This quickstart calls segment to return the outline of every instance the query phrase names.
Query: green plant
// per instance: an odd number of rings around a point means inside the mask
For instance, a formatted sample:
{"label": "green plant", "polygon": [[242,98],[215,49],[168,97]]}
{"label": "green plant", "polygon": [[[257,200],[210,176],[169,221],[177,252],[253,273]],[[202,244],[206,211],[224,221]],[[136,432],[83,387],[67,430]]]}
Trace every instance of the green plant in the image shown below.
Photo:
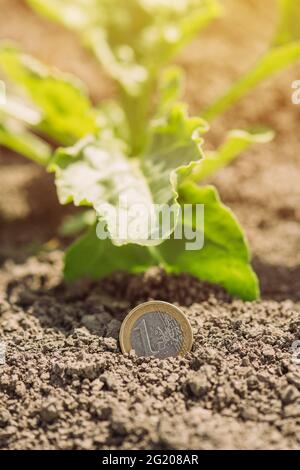
{"label": "green plant", "polygon": [[[118,90],[117,99],[96,107],[92,105],[82,84],[75,78],[45,66],[21,52],[12,44],[2,44],[0,51],[0,64],[9,80],[7,90],[7,103],[0,111],[0,143],[42,164],[54,172],[60,202],[90,207],[87,217],[79,217],[69,230],[85,227],[86,232],[70,246],[65,255],[65,276],[67,280],[73,280],[85,275],[98,278],[116,270],[141,271],[154,264],[163,266],[168,272],[188,272],[202,279],[221,284],[232,294],[248,300],[256,299],[259,294],[258,280],[251,267],[248,245],[243,232],[232,212],[222,204],[215,188],[205,182],[206,178],[235,158],[253,143],[266,142],[272,138],[272,132],[253,133],[244,131],[233,131],[228,134],[220,148],[205,155],[202,149],[203,137],[208,127],[202,117],[189,117],[185,105],[179,101],[183,73],[176,67],[167,65],[177,52],[220,12],[218,0],[184,0],[172,3],[161,0],[128,0],[125,7],[121,0],[65,0],[27,0],[38,11],[78,32],[86,46],[91,49],[115,82]],[[300,42],[293,21],[295,14],[292,1],[280,1],[282,12],[282,23],[273,45],[256,67],[221,98],[202,114],[210,120],[228,107],[260,81],[300,57]],[[131,203],[142,200],[149,211],[153,203],[176,207],[173,225],[153,244],[147,237],[142,241],[130,238],[120,241],[108,216],[103,211],[103,203],[115,208],[120,196],[126,196],[128,202],[124,210],[129,213]],[[205,204],[205,246],[197,252],[184,250],[184,242],[173,237],[176,224],[181,223],[197,230],[193,216],[179,219],[179,208],[185,204]],[[98,220],[105,225],[110,235],[110,239],[98,240],[94,226]],[[19,88],[11,87],[11,82],[26,92],[26,102],[19,100]],[[47,144],[44,137],[61,146],[53,152],[53,145]],[[160,230],[160,221],[156,219],[156,229]],[[139,219],[147,214],[134,216]]]}

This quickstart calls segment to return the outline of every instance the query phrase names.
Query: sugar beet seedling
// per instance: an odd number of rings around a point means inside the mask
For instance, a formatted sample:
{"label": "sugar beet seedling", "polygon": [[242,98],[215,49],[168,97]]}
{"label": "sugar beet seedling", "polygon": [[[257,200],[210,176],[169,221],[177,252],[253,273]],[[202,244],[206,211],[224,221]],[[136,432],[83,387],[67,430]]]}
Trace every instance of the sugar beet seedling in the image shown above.
{"label": "sugar beet seedling", "polygon": [[[7,88],[7,100],[0,110],[0,143],[54,171],[59,200],[62,204],[73,203],[78,206],[87,206],[88,212],[79,215],[74,225],[85,231],[66,251],[64,273],[66,279],[71,281],[86,275],[97,279],[116,270],[139,272],[153,265],[160,265],[169,272],[187,272],[201,279],[222,285],[229,292],[246,300],[258,298],[259,290],[257,278],[251,267],[248,245],[241,227],[232,212],[222,204],[215,187],[206,183],[206,179],[233,160],[253,143],[266,142],[272,137],[272,131],[256,133],[239,130],[230,131],[217,151],[203,153],[202,149],[203,137],[208,128],[206,121],[211,122],[261,81],[300,58],[300,7],[292,0],[278,0],[282,20],[270,48],[250,71],[242,77],[219,99],[196,117],[189,117],[186,105],[179,100],[183,74],[179,68],[169,65],[175,55],[222,12],[218,0],[183,0],[171,3],[163,0],[127,0],[126,4],[120,0],[28,0],[29,4],[40,13],[77,32],[86,47],[90,49],[113,80],[118,91],[116,99],[93,106],[83,85],[77,78],[51,68],[24,54],[14,44],[2,43],[0,50],[0,66],[3,71]],[[195,252],[185,250],[180,239],[162,237],[154,246],[125,239],[120,245],[101,209],[105,203],[115,208],[120,195],[128,197],[133,188],[146,199],[147,204],[164,204],[180,207],[184,204],[205,204],[205,243],[203,249]],[[97,238],[95,228],[97,220],[105,225],[111,237],[103,241]],[[191,225],[197,231],[193,217],[177,222]],[[24,91],[27,99],[20,105],[20,97],[24,98]],[[116,168],[122,169],[116,178]]]}

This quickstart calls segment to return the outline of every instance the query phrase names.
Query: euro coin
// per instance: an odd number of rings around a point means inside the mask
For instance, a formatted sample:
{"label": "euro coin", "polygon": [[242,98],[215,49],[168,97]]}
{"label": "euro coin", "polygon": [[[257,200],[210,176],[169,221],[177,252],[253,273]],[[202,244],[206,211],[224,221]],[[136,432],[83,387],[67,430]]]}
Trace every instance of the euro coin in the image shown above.
{"label": "euro coin", "polygon": [[139,305],[129,312],[122,324],[119,337],[121,349],[123,353],[128,353],[133,350],[138,357],[146,357],[153,356],[159,358],[182,356],[191,350],[193,339],[193,333],[189,321],[183,312],[177,307],[169,303],[161,301],[150,301]]}

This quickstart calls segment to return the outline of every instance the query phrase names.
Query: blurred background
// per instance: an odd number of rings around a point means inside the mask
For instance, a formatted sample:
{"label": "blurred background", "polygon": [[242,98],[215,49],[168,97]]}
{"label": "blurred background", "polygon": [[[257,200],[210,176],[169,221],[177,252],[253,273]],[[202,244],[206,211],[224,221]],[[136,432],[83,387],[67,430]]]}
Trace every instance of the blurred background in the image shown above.
{"label": "blurred background", "polygon": [[[254,257],[254,266],[260,277],[264,296],[300,299],[300,194],[299,175],[300,141],[299,137],[300,107],[291,103],[291,83],[300,78],[300,62],[257,87],[245,98],[214,122],[211,130],[206,137],[206,148],[213,148],[220,143],[226,130],[260,124],[273,128],[276,133],[274,141],[266,145],[256,145],[215,177],[214,181],[225,203],[232,208],[247,232]],[[278,23],[277,0],[223,0],[224,15],[216,20],[175,59],[185,70],[187,76],[185,98],[189,105],[191,113],[198,113],[255,63],[258,57],[267,49]],[[0,264],[7,263],[11,259],[21,261],[28,256],[39,251],[42,247],[46,250],[63,247],[69,240],[58,236],[58,230],[65,216],[75,211],[71,206],[61,207],[58,203],[52,175],[46,174],[44,169],[5,149],[0,147]],[[0,0],[0,39],[10,39],[20,43],[23,50],[32,54],[44,62],[77,75],[86,83],[93,102],[98,103],[115,94],[114,86],[91,54],[83,48],[76,34],[35,14],[23,0]]]}

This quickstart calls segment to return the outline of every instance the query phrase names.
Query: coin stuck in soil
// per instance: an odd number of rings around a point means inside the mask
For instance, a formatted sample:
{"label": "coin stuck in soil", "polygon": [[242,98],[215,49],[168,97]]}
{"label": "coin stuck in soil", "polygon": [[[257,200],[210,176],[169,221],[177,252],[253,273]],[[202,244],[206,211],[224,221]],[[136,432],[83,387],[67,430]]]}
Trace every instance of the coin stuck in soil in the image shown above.
{"label": "coin stuck in soil", "polygon": [[172,357],[181,355],[182,356],[191,350],[193,339],[192,329],[188,320],[184,313],[177,307],[169,303],[161,301],[150,301],[139,305],[129,312],[122,324],[119,337],[121,349],[123,353],[128,353],[133,349],[137,356],[147,357],[152,356],[160,358]]}

